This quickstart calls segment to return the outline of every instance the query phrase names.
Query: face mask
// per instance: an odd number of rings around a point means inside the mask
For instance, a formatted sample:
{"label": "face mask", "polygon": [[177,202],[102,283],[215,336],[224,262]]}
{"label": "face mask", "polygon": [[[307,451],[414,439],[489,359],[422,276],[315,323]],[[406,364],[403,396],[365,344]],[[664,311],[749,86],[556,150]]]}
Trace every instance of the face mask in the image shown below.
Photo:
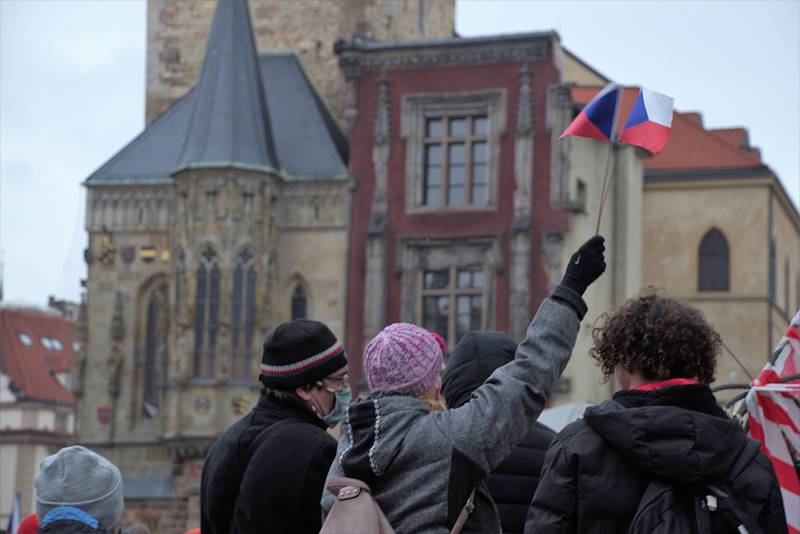
{"label": "face mask", "polygon": [[341,421],[346,407],[350,402],[352,398],[352,392],[350,386],[348,385],[340,390],[336,391],[325,388],[327,391],[335,395],[335,400],[334,405],[330,413],[324,416],[320,416],[318,415],[329,428],[333,428]]}

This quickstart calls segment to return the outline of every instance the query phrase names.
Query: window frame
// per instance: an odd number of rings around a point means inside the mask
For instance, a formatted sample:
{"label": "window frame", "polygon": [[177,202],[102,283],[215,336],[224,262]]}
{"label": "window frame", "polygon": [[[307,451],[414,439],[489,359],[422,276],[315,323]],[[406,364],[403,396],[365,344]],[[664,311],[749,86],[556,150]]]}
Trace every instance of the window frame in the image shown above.
{"label": "window frame", "polygon": [[[405,166],[405,203],[407,213],[419,213],[463,211],[496,211],[498,207],[499,166],[501,141],[506,132],[506,113],[507,91],[504,87],[479,91],[446,93],[416,93],[403,95],[401,119],[401,137],[406,143]],[[439,206],[428,206],[424,204],[425,196],[426,147],[429,143],[426,130],[429,119],[443,118],[443,124],[455,117],[470,117],[485,116],[488,122],[485,140],[487,147],[486,167],[487,199],[485,204],[471,204],[471,191],[467,191],[467,179],[465,175],[465,203],[460,205],[447,205],[446,188],[441,190],[442,202]],[[467,155],[465,142],[465,172],[471,173],[471,149]],[[446,154],[443,154],[441,182],[447,182]]]}
{"label": "window frame", "polygon": [[[448,350],[452,350],[460,340],[458,336],[458,311],[457,307],[458,297],[465,296],[481,296],[481,315],[477,329],[482,329],[487,322],[488,304],[487,306],[488,297],[486,283],[488,279],[487,266],[483,264],[472,265],[452,265],[444,269],[419,269],[417,273],[418,278],[417,285],[418,290],[417,301],[417,324],[425,326],[424,315],[424,299],[430,297],[447,297],[449,301],[448,308],[448,325],[446,334],[442,336],[445,341]],[[480,272],[483,278],[483,282],[481,288],[458,288],[458,274],[463,271]],[[443,272],[447,271],[449,276],[448,287],[440,289],[429,289],[425,288],[424,278],[426,273],[433,272]]]}

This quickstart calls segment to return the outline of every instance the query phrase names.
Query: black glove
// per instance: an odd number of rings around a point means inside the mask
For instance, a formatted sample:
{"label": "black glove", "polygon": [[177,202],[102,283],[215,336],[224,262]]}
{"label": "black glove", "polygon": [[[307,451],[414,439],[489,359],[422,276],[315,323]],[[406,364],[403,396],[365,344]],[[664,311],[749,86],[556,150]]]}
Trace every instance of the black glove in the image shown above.
{"label": "black glove", "polygon": [[571,257],[563,278],[561,284],[571,289],[581,295],[585,292],[586,288],[600,276],[606,270],[606,264],[604,258],[604,239],[601,235],[596,235],[583,244]]}

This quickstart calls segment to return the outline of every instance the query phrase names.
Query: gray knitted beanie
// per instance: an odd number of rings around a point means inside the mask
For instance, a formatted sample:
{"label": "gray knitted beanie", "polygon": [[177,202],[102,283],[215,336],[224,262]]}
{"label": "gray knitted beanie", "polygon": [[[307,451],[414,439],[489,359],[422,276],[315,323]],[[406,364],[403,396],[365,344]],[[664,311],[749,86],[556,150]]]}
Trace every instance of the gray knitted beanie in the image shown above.
{"label": "gray knitted beanie", "polygon": [[103,457],[82,446],[70,446],[62,449],[55,454],[45,458],[40,465],[40,471],[35,480],[36,496],[36,513],[40,522],[51,509],[60,506],[72,506],[83,510],[99,521],[107,529],[113,529],[121,518],[124,504],[123,497],[122,477],[117,467]]}

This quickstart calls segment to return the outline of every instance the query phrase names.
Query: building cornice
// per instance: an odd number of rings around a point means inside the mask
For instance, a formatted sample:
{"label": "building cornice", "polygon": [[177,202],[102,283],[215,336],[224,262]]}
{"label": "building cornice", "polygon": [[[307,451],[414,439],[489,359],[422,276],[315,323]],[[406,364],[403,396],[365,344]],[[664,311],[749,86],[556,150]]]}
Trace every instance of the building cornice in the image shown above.
{"label": "building cornice", "polygon": [[768,166],[763,165],[756,167],[723,169],[725,168],[699,169],[654,170],[646,171],[644,175],[644,190],[662,190],[716,188],[754,187],[770,187],[776,192],[778,200],[783,207],[796,231],[800,232],[800,212],[790,198],[782,183]]}
{"label": "building cornice", "polygon": [[494,63],[539,60],[545,60],[551,53],[553,42],[558,40],[558,35],[553,32],[506,35],[471,38],[453,38],[441,40],[429,40],[394,43],[385,43],[358,39],[336,42],[335,51],[339,58],[339,64],[347,80],[359,79],[364,70],[386,70],[460,65],[471,66]]}

